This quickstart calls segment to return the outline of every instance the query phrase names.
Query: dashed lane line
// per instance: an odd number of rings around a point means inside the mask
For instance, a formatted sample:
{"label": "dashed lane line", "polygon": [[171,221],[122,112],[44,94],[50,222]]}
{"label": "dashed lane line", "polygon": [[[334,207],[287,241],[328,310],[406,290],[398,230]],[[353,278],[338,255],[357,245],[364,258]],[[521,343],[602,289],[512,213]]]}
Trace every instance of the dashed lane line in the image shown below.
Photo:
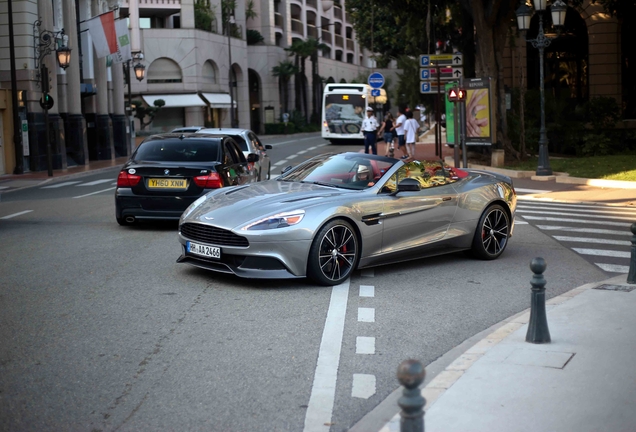
{"label": "dashed lane line", "polygon": [[115,188],[117,187],[113,187],[106,189],[90,193],[78,196],[72,197],[75,198],[81,198],[97,194],[113,190],[117,189]]}
{"label": "dashed lane line", "polygon": [[369,322],[371,323],[375,322],[375,309],[373,308],[358,308],[358,322]]}
{"label": "dashed lane line", "polygon": [[99,179],[101,180],[97,180],[89,182],[83,183],[76,185],[76,187],[80,187],[97,185],[102,183],[106,183],[107,182],[112,181],[112,179]]}
{"label": "dashed lane line", "polygon": [[359,292],[359,296],[362,297],[374,297],[374,286],[368,285],[360,285]]}
{"label": "dashed lane line", "polygon": [[65,186],[71,185],[73,184],[80,183],[80,181],[69,181],[67,182],[57,183],[57,184],[45,186],[44,186],[39,189],[46,189],[59,188]]}
{"label": "dashed lane line", "polygon": [[4,217],[0,217],[0,219],[9,219],[25,214],[32,212],[34,210],[27,210],[23,211],[5,216]]}
{"label": "dashed lane line", "polygon": [[376,393],[376,378],[374,375],[364,374],[353,374],[352,397],[367,399],[372,396]]}
{"label": "dashed lane line", "polygon": [[375,354],[375,337],[368,337],[358,336],[356,339],[356,354]]}
{"label": "dashed lane line", "polygon": [[515,186],[515,191],[519,193],[519,192],[524,193],[548,193],[552,191],[546,190],[529,189],[523,188],[516,188]]}

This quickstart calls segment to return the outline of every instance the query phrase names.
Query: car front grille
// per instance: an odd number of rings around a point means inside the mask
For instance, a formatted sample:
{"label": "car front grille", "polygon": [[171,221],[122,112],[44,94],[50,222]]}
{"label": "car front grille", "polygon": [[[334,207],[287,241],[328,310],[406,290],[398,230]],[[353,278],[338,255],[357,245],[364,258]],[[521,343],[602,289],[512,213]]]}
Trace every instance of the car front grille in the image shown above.
{"label": "car front grille", "polygon": [[185,237],[193,241],[217,245],[224,246],[230,246],[245,247],[249,246],[249,242],[245,237],[239,236],[228,230],[223,229],[208,225],[189,223],[185,223],[180,226],[181,234]]}

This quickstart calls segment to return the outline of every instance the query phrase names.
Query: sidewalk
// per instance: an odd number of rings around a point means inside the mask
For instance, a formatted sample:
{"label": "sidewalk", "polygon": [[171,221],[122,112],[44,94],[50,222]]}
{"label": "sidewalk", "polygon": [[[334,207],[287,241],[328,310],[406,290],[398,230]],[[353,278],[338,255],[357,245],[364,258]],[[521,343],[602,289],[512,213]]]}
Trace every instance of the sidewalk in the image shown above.
{"label": "sidewalk", "polygon": [[[529,311],[525,311],[501,323],[496,330],[466,350],[423,388],[422,394],[426,400],[425,428],[427,432],[477,432],[568,431],[587,432],[610,431],[633,432],[636,428],[636,411],[633,404],[636,399],[636,369],[633,365],[636,343],[636,285],[627,285],[625,274],[601,282],[588,284],[547,301],[547,319],[552,342],[548,344],[525,343]],[[400,416],[395,414],[389,422],[370,427],[365,417],[349,431],[399,431]],[[376,410],[390,408],[381,404]],[[395,404],[393,413],[398,413],[399,407]]]}

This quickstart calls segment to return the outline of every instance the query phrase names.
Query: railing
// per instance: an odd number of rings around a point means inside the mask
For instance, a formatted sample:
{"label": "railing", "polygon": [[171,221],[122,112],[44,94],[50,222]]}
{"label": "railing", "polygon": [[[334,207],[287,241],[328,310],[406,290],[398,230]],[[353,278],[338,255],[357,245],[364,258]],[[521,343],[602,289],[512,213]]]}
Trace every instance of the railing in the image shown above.
{"label": "railing", "polygon": [[329,30],[323,29],[322,32],[322,42],[326,43],[327,44],[332,44],[332,36]]}
{"label": "railing", "polygon": [[317,9],[317,0],[306,0],[306,5],[315,8],[313,9]]}
{"label": "railing", "polygon": [[354,41],[352,39],[348,39],[347,37],[346,42],[346,46],[347,50],[354,51]]}
{"label": "railing", "polygon": [[304,34],[302,21],[295,19],[292,18],[291,23],[291,27],[293,32],[300,34]]}
{"label": "railing", "polygon": [[278,28],[283,28],[283,17],[281,13],[276,12],[275,15],[275,26]]}
{"label": "railing", "polygon": [[344,47],[343,41],[343,37],[339,35],[336,35],[335,38],[335,42],[336,46],[340,47]]}
{"label": "railing", "polygon": [[317,39],[318,32],[316,26],[314,25],[307,24],[307,36],[312,38]]}
{"label": "railing", "polygon": [[334,17],[337,19],[342,20],[342,16],[343,16],[341,7],[335,6],[334,7]]}
{"label": "railing", "polygon": [[[174,9],[181,8],[181,0],[138,0],[139,7],[144,8],[167,8]],[[119,6],[125,8],[129,7],[129,0],[121,0]]]}

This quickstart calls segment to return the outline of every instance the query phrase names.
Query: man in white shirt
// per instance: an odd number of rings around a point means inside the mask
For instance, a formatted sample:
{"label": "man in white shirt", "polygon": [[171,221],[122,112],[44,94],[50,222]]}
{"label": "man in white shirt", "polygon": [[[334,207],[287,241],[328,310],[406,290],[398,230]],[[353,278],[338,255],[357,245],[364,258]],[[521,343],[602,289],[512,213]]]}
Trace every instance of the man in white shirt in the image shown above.
{"label": "man in white shirt", "polygon": [[376,131],[380,125],[374,115],[374,109],[368,106],[366,110],[367,116],[362,123],[362,129],[364,136],[365,149],[365,153],[369,154],[369,147],[371,147],[373,155],[377,155],[376,136]]}
{"label": "man in white shirt", "polygon": [[406,143],[404,133],[405,135],[404,126],[407,120],[402,108],[398,108],[398,117],[395,123],[394,128],[397,134],[398,140],[398,148],[402,151],[403,155],[400,159],[406,159],[409,157],[408,153],[406,149]]}

